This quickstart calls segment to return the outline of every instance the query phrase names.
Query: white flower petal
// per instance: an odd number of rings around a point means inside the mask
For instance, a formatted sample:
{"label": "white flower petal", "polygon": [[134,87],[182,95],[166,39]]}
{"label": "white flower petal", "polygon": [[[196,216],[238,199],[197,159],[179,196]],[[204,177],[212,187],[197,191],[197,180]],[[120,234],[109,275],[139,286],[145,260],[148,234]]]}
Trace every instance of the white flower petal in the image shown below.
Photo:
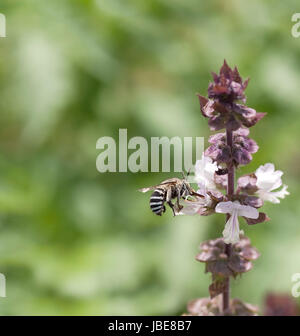
{"label": "white flower petal", "polygon": [[202,182],[199,177],[197,177],[199,178],[195,177],[195,181],[198,185],[200,191],[201,189],[201,194],[206,193],[206,183],[203,179]]}
{"label": "white flower petal", "polygon": [[239,228],[239,224],[238,217],[236,211],[234,211],[227,222],[223,231],[224,242],[227,244],[233,244],[238,242],[239,240],[239,235],[240,233]]}
{"label": "white flower petal", "polygon": [[285,196],[290,194],[287,190],[288,186],[286,185],[284,185],[282,189],[276,192],[273,192],[273,194],[277,195],[275,196],[280,198],[282,199],[286,197]]}
{"label": "white flower petal", "polygon": [[280,200],[278,198],[274,197],[273,193],[269,191],[259,190],[258,189],[257,193],[260,199],[262,199],[264,201],[268,201],[272,203],[276,204],[280,203]]}
{"label": "white flower petal", "polygon": [[279,188],[280,186],[281,188],[282,182],[282,181],[280,177],[276,180],[275,180],[272,186],[269,190],[271,191]]}
{"label": "white flower petal", "polygon": [[253,219],[257,219],[259,215],[259,213],[257,209],[253,207],[249,206],[241,205],[240,206],[238,210],[238,215],[241,216]]}
{"label": "white flower petal", "polygon": [[198,184],[201,189],[214,189],[216,188],[214,180],[214,174],[217,169],[218,171],[218,165],[214,162],[213,164],[212,158],[208,157],[203,154],[202,159],[197,161],[195,167],[195,180]]}
{"label": "white flower petal", "polygon": [[273,164],[269,163],[266,164],[262,166],[261,166],[256,170],[255,174],[257,178],[257,180],[256,184],[259,190],[267,191],[271,191],[276,189],[280,187],[282,184],[281,176],[283,175],[283,172],[279,170],[275,171],[275,168]]}
{"label": "white flower petal", "polygon": [[257,169],[255,174],[258,174],[271,173],[275,171],[275,167],[273,163],[267,163],[264,165],[262,165]]}
{"label": "white flower petal", "polygon": [[257,182],[256,184],[259,189],[270,190],[268,191],[273,190],[281,186],[282,184],[281,175],[275,174],[274,173],[271,175],[267,173],[266,174],[262,174],[257,177]]}
{"label": "white flower petal", "polygon": [[230,213],[228,214],[232,213],[235,207],[233,202],[229,201],[227,202],[222,202],[218,203],[215,209],[216,212],[219,213]]}
{"label": "white flower petal", "polygon": [[230,214],[230,217],[226,223],[223,233],[224,241],[227,244],[231,243],[235,243],[239,241],[239,232],[240,234],[239,227],[238,216],[242,216],[254,219],[258,218],[259,214],[256,208],[250,206],[242,205],[237,201],[233,202],[230,201],[226,202],[221,202],[216,205],[215,211],[219,213],[226,213]]}
{"label": "white flower petal", "polygon": [[193,197],[189,200],[185,200],[181,205],[183,205],[183,209],[178,213],[181,215],[189,215],[202,214],[203,210],[206,210],[206,208],[211,206],[212,204],[212,200],[208,194],[203,194],[202,190],[198,190],[197,193],[204,196],[205,197]]}
{"label": "white flower petal", "polygon": [[269,191],[262,190],[258,190],[258,196],[264,201],[269,201],[275,204],[281,203],[280,202],[279,198],[283,199],[285,196],[290,194],[287,190],[287,185],[284,185],[282,189],[278,191],[273,192]]}
{"label": "white flower petal", "polygon": [[195,202],[185,202],[183,205],[183,209],[181,209],[181,211],[177,214],[184,215],[193,215],[197,214],[200,208],[201,207],[197,204],[191,204]]}

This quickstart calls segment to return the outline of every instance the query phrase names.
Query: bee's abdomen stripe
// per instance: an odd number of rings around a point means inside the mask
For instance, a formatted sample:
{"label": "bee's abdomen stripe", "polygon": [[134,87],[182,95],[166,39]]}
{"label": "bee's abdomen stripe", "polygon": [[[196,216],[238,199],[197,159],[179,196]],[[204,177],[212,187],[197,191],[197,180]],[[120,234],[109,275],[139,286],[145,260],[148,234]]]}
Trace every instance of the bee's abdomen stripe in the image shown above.
{"label": "bee's abdomen stripe", "polygon": [[165,191],[161,189],[155,189],[150,198],[150,207],[153,212],[157,214],[161,214],[163,210],[163,206],[165,195]]}
{"label": "bee's abdomen stripe", "polygon": [[150,207],[153,212],[158,215],[161,215],[162,211],[163,212],[165,197],[165,190],[161,189],[158,188],[153,191],[153,193],[150,198]]}
{"label": "bee's abdomen stripe", "polygon": [[151,198],[152,196],[155,197],[161,197],[163,198],[165,194],[165,191],[160,189],[157,189],[152,193]]}
{"label": "bee's abdomen stripe", "polygon": [[162,201],[158,202],[150,202],[150,207],[162,206],[160,205],[162,205]]}
{"label": "bee's abdomen stripe", "polygon": [[156,212],[158,209],[159,211],[163,208],[162,207],[160,204],[159,206],[155,207],[152,208],[152,211]]}
{"label": "bee's abdomen stripe", "polygon": [[162,213],[162,209],[161,208],[157,210],[153,210],[153,214],[154,213],[158,215],[161,215]]}
{"label": "bee's abdomen stripe", "polygon": [[163,203],[161,202],[150,202],[150,206],[152,210],[155,208],[159,208],[160,206],[160,209],[163,205]]}

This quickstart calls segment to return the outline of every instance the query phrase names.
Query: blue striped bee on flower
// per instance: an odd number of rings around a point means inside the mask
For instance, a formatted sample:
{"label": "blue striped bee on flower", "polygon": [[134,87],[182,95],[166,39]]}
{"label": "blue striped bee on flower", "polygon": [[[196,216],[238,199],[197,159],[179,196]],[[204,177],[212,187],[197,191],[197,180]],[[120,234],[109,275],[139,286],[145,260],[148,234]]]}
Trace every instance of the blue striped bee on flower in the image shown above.
{"label": "blue striped bee on flower", "polygon": [[[154,190],[150,198],[150,208],[155,214],[160,216],[166,211],[165,202],[169,205],[173,212],[174,217],[183,207],[179,202],[181,198],[185,198],[185,199],[189,196],[195,196],[204,197],[195,192],[187,181],[185,175],[183,179],[175,178],[168,179],[164,181],[157,185],[140,189],[138,190],[144,193],[149,191]],[[174,205],[171,201],[176,198],[176,202]]]}

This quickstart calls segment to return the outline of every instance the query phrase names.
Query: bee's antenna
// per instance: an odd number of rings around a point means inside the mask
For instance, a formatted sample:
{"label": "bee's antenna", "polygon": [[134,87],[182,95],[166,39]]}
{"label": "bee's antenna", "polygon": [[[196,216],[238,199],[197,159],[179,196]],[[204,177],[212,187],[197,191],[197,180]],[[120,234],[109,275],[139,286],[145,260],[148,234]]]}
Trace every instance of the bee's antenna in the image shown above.
{"label": "bee's antenna", "polygon": [[186,180],[186,177],[183,171],[181,172],[184,180],[185,178]]}

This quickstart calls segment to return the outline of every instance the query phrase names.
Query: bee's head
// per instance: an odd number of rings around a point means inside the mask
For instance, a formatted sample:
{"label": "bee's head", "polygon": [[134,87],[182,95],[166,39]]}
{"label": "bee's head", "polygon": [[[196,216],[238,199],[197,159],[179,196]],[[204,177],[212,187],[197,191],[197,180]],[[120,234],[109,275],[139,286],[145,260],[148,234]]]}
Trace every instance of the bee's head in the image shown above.
{"label": "bee's head", "polygon": [[182,170],[182,172],[183,180],[186,181],[187,181],[188,176],[189,178],[190,172],[190,168],[186,175],[185,174]]}
{"label": "bee's head", "polygon": [[195,192],[194,191],[192,187],[191,187],[189,182],[188,181],[188,177],[190,173],[190,169],[185,176],[185,174],[183,171],[182,174],[183,178],[182,183],[184,191],[184,193],[186,196],[191,195]]}
{"label": "bee's head", "polygon": [[204,196],[200,195],[197,193],[195,191],[191,186],[187,179],[190,174],[190,169],[187,174],[186,176],[184,173],[185,172],[182,172],[183,178],[182,182],[183,186],[183,192],[185,195],[186,196],[190,195],[195,196],[202,197]]}

